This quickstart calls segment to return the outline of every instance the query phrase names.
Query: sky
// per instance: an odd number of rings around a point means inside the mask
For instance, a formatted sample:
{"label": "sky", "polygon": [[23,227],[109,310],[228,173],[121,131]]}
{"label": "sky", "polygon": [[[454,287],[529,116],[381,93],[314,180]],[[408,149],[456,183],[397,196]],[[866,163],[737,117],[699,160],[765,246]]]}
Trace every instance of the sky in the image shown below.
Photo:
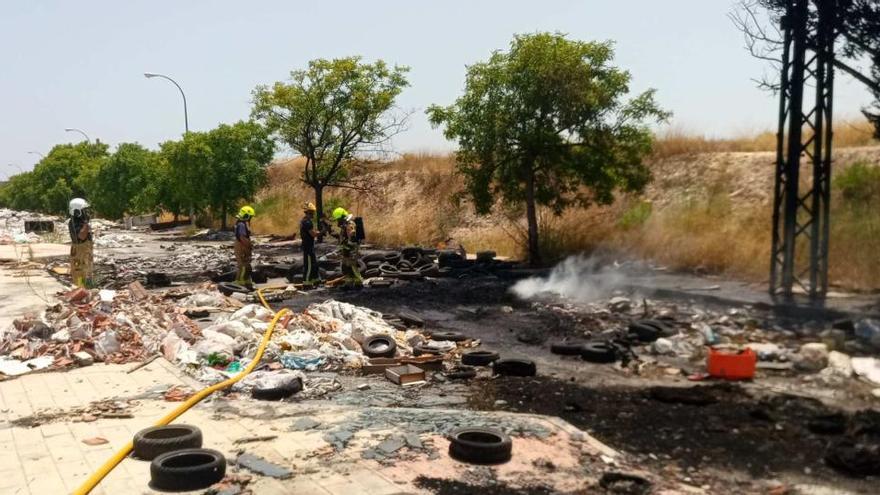
{"label": "sky", "polygon": [[[394,145],[399,152],[442,152],[455,147],[425,120],[424,109],[431,104],[450,104],[462,91],[466,65],[486,59],[493,50],[505,49],[516,32],[557,31],[579,40],[615,40],[617,66],[631,71],[633,92],[655,87],[660,105],[673,112],[672,127],[713,137],[730,137],[775,128],[777,97],[757,88],[753,80],[763,73],[767,63],[752,58],[744,48],[743,38],[727,17],[734,0],[615,0],[470,0],[416,1],[370,0],[301,1],[163,0],[91,1],[33,0],[0,2],[0,172],[0,177],[31,169],[40,156],[29,152],[47,153],[54,144],[79,141],[83,137],[64,128],[77,128],[106,143],[136,142],[154,149],[162,141],[179,138],[184,130],[183,106],[179,92],[168,80],[144,78],[143,72],[158,72],[174,78],[186,91],[190,130],[201,131],[249,117],[252,88],[289,78],[289,71],[304,68],[311,59],[356,55],[411,67],[410,86],[399,96],[399,107],[414,112],[407,131],[395,138]],[[836,79],[835,118],[857,117],[859,109],[872,100],[864,87],[842,75]]]}

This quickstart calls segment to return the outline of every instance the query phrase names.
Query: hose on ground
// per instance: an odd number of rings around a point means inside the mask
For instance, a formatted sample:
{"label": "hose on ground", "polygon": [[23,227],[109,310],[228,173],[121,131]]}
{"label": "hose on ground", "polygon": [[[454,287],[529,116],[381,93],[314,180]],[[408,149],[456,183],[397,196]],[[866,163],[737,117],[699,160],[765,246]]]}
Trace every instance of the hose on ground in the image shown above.
{"label": "hose on ground", "polygon": [[[163,426],[170,423],[206,397],[219,390],[227,388],[251,373],[259,363],[268,344],[275,327],[282,318],[289,315],[290,311],[285,308],[276,313],[270,323],[253,358],[246,368],[236,375],[219,383],[205,388],[196,393],[176,408],[160,419],[154,426]],[[78,487],[72,494],[77,495],[87,495],[126,457],[130,454],[133,448],[133,442],[129,441]],[[266,302],[259,289],[257,294],[266,308],[271,309]]]}

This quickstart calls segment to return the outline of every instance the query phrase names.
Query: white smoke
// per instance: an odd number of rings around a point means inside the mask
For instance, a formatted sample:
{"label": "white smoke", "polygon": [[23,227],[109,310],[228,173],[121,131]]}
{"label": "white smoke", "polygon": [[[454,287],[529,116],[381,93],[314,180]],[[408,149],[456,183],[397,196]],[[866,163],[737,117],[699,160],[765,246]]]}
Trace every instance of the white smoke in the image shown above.
{"label": "white smoke", "polygon": [[579,302],[588,302],[606,297],[624,284],[625,276],[613,267],[601,267],[594,258],[579,255],[569,257],[554,267],[548,277],[533,277],[519,281],[509,289],[522,299],[529,299],[544,294],[558,295]]}

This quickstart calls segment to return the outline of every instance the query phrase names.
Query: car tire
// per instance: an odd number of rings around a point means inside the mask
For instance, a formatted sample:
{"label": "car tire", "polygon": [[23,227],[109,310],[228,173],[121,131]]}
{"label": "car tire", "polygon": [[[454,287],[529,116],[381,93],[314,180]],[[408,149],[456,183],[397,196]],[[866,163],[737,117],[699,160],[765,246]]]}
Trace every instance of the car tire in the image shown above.
{"label": "car tire", "polygon": [[192,491],[205,489],[222,480],[226,471],[226,460],[222,453],[215,450],[197,448],[180,450],[166,453],[159,456],[152,460],[150,467],[151,480],[150,488],[160,491]]}
{"label": "car tire", "polygon": [[463,334],[456,332],[447,331],[445,332],[434,332],[430,334],[431,340],[440,341],[462,342],[463,341],[468,340],[468,337]]}
{"label": "car tire", "polygon": [[556,343],[551,345],[551,353],[559,355],[577,356],[581,355],[583,347],[583,343]]}
{"label": "car tire", "polygon": [[660,336],[660,332],[656,327],[639,322],[631,322],[628,327],[628,333],[636,337],[640,342],[647,343],[656,341]]}
{"label": "car tire", "polygon": [[512,441],[509,436],[497,430],[481,428],[461,428],[452,432],[449,436],[450,443],[449,450],[449,455],[454,459],[465,463],[486,465],[499,464],[509,461],[512,456]]}
{"label": "car tire", "polygon": [[228,296],[234,293],[248,293],[251,291],[246,287],[236,283],[228,282],[222,282],[217,285],[218,291]]}
{"label": "car tire", "polygon": [[500,357],[498,353],[494,351],[480,350],[476,350],[472,351],[468,351],[463,353],[461,357],[461,362],[463,365],[476,366],[490,366],[493,362],[498,360]]}
{"label": "car tire", "polygon": [[525,377],[536,376],[536,366],[533,361],[524,359],[500,359],[493,362],[492,366],[494,375]]}
{"label": "car tire", "polygon": [[413,347],[413,356],[430,355],[442,355],[446,352],[433,348],[427,347],[422,344],[420,344]]}
{"label": "car tire", "polygon": [[633,495],[649,495],[651,488],[651,482],[640,476],[630,474],[615,472],[606,472],[600,477],[599,486],[609,493],[625,493]]}
{"label": "car tire", "polygon": [[595,363],[606,364],[616,362],[618,357],[617,352],[614,346],[606,342],[589,342],[581,345],[581,357],[583,360]]}
{"label": "car tire", "polygon": [[467,380],[476,377],[476,372],[473,368],[465,366],[454,368],[444,373],[444,375],[447,379],[454,380]]}
{"label": "car tire", "polygon": [[397,345],[394,338],[386,335],[374,335],[364,339],[362,345],[362,349],[365,355],[372,358],[381,357],[394,357],[397,350]]}
{"label": "car tire", "polygon": [[420,317],[414,314],[406,312],[398,312],[397,317],[406,325],[412,327],[425,327],[425,321]]}
{"label": "car tire", "polygon": [[202,446],[203,438],[201,430],[197,427],[184,424],[169,425],[149,427],[139,431],[133,436],[133,453],[135,457],[145,460],[151,460],[162,454],[173,451],[191,448],[198,448]]}
{"label": "car tire", "polygon": [[289,397],[303,390],[303,384],[302,379],[297,377],[297,379],[291,381],[283,386],[273,387],[255,387],[251,389],[251,397],[258,400],[273,401],[278,401]]}

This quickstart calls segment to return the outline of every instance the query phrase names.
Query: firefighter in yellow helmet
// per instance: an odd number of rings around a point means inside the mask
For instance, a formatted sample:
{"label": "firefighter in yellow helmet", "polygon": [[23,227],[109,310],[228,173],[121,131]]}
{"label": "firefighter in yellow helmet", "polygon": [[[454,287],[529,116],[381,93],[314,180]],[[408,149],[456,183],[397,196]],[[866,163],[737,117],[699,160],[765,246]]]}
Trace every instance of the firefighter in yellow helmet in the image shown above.
{"label": "firefighter in yellow helmet", "polygon": [[344,286],[350,288],[362,287],[363,280],[358,267],[359,244],[356,237],[355,226],[351,214],[343,208],[339,207],[332,211],[332,218],[337,222],[339,229],[339,246],[341,258],[341,269],[345,279]]}
{"label": "firefighter in yellow helmet", "polygon": [[249,222],[255,215],[255,210],[250,206],[243,206],[239,211],[234,229],[235,237],[235,242],[234,249],[237,267],[235,283],[241,285],[249,287],[253,285],[253,281],[251,277],[252,271],[251,265],[253,253],[253,247]]}
{"label": "firefighter in yellow helmet", "polygon": [[304,215],[300,222],[300,228],[301,246],[303,254],[303,288],[311,288],[320,283],[320,279],[318,263],[315,249],[315,245],[319,236],[319,232],[316,226],[316,208],[314,204],[310,202],[305,202],[303,206]]}

